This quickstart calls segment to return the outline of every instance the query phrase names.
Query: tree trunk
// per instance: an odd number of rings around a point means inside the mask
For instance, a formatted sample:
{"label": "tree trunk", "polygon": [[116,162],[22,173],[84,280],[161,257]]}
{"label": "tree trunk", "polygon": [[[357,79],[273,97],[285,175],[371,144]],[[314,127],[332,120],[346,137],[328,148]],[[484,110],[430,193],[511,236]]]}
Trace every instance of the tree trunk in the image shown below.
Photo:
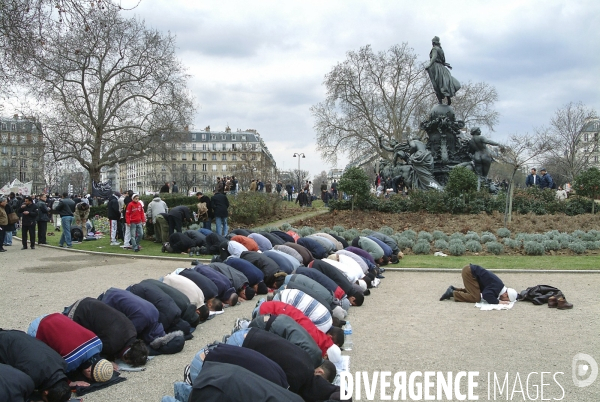
{"label": "tree trunk", "polygon": [[89,171],[89,179],[87,192],[91,195],[93,190],[93,186],[92,184],[95,180],[96,183],[100,182],[100,169],[93,165],[91,165]]}
{"label": "tree trunk", "polygon": [[353,211],[354,207],[354,196],[352,196],[351,201],[351,211]]}

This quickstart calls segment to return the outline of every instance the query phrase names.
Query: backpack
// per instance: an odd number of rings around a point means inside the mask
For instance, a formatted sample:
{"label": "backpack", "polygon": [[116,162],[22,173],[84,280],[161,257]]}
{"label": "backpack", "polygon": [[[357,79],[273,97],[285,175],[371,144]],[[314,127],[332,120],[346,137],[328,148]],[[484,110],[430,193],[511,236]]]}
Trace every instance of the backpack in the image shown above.
{"label": "backpack", "polygon": [[61,200],[58,198],[52,202],[51,209],[54,211],[58,211],[60,210]]}
{"label": "backpack", "polygon": [[206,221],[208,217],[208,210],[207,206],[205,202],[201,202],[197,204],[198,210],[199,220],[204,221]]}

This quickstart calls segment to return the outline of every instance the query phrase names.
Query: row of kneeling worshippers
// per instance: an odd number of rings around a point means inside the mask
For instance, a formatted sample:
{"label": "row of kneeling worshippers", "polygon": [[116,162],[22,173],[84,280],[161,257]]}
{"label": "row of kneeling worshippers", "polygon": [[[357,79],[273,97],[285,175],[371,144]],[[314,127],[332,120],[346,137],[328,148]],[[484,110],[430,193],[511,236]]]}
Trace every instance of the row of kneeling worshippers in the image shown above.
{"label": "row of kneeling worshippers", "polygon": [[146,279],[125,289],[111,288],[96,298],[88,297],[78,300],[62,312],[43,315],[32,321],[26,332],[0,329],[0,401],[42,400],[52,402],[68,401],[74,392],[81,395],[123,380],[118,371],[124,369],[128,370],[145,365],[149,356],[178,353],[183,349],[185,341],[191,339],[195,327],[208,319],[212,313],[237,304],[239,299],[250,300],[256,294],[243,273],[225,264],[212,264],[188,269],[180,268],[158,280]]}
{"label": "row of kneeling worshippers", "polygon": [[[252,248],[249,238],[257,243],[265,241],[241,229],[230,240],[224,239],[219,243],[220,254],[213,263],[186,269],[180,268],[158,280],[147,279],[124,290],[111,288],[96,299],[89,297],[77,301],[60,313],[49,314],[35,319],[30,325],[27,332],[0,330],[0,370],[11,375],[0,377],[0,400],[25,400],[37,394],[49,401],[67,401],[75,388],[80,396],[89,388],[116,380],[119,365],[143,366],[149,355],[170,354],[182,351],[185,339],[191,339],[194,328],[209,317],[210,312],[223,310],[223,305],[236,305],[239,299],[251,300],[255,294],[267,294],[270,289],[279,290],[271,301],[261,302],[255,311],[255,325],[263,331],[272,332],[284,325],[291,326],[291,318],[302,330],[288,332],[286,343],[299,333],[312,342],[292,342],[293,346],[303,348],[319,375],[330,375],[332,371],[328,363],[340,360],[344,336],[340,327],[350,305],[361,306],[369,288],[377,285],[383,269],[378,266],[376,258],[360,246],[337,250],[324,259],[315,258],[314,249],[295,242],[284,242],[262,252],[248,250],[244,242]],[[289,389],[298,393],[306,400],[318,400],[323,395],[305,384],[301,386],[290,380]],[[248,328],[239,328],[245,340],[254,325],[247,322]],[[238,333],[232,340],[241,339]],[[310,378],[323,386],[322,381]]]}
{"label": "row of kneeling worshippers", "polygon": [[[243,272],[253,282],[265,284],[269,289],[268,297],[259,299],[251,319],[237,318],[230,335],[225,335],[222,342],[213,342],[198,351],[189,365],[185,367],[183,381],[174,383],[174,396],[163,396],[163,402],[238,401],[317,401],[340,400],[340,388],[332,384],[337,372],[335,364],[342,360],[341,350],[345,337],[342,327],[350,306],[361,306],[370,287],[378,286],[383,269],[378,265],[384,263],[377,250],[367,250],[371,245],[363,238],[358,238],[351,247],[339,241],[339,250],[335,244],[324,253],[318,254],[317,240],[305,238],[274,244],[269,235],[281,237],[281,234],[255,233],[237,228],[228,238],[222,238],[218,243],[218,260]],[[389,238],[389,248],[402,256],[393,239]]]}

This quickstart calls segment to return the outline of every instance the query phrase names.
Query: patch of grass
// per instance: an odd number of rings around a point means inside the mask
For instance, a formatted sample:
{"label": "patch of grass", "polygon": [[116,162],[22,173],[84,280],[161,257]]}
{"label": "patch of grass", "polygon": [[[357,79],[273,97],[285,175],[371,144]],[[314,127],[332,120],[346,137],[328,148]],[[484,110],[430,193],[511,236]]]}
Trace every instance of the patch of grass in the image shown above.
{"label": "patch of grass", "polygon": [[487,269],[520,269],[543,270],[600,270],[600,256],[449,256],[445,258],[436,257],[432,255],[410,255],[403,258],[398,264],[389,265],[385,267],[424,268],[454,268],[458,270],[470,263],[482,266]]}

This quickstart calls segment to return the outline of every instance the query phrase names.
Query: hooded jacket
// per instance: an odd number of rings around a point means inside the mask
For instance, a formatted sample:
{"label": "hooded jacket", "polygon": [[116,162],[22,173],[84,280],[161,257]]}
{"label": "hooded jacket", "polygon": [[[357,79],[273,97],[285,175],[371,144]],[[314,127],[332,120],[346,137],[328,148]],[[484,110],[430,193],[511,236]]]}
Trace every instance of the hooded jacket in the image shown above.
{"label": "hooded jacket", "polygon": [[285,402],[303,402],[302,397],[267,380],[262,377],[239,366],[225,363],[207,362],[203,365],[202,374],[197,377],[193,384],[193,388],[189,397],[189,402],[237,402],[242,401]]}
{"label": "hooded jacket", "polygon": [[126,211],[126,216],[125,214],[127,224],[137,224],[146,222],[146,217],[144,212],[142,203],[138,201],[137,202],[132,200],[127,206]]}
{"label": "hooded jacket", "polygon": [[210,267],[206,265],[196,265],[193,269],[204,276],[211,280],[217,288],[217,298],[224,302],[228,302],[228,301],[232,294],[236,293],[236,289],[232,285],[230,281],[226,276]]}
{"label": "hooded jacket", "polygon": [[181,311],[177,305],[170,296],[157,286],[149,283],[139,283],[128,287],[127,290],[154,305],[159,313],[159,320],[166,332],[171,332],[170,329],[186,329],[185,333],[189,333],[190,327],[185,325],[182,327],[180,323],[181,319]]}
{"label": "hooded jacket", "polygon": [[168,213],[168,207],[166,203],[159,196],[155,196],[152,201],[148,204],[147,209],[147,219],[156,219],[160,213]]}
{"label": "hooded jacket", "polygon": [[9,365],[0,363],[0,400],[14,402],[24,402],[28,400],[28,398],[33,392],[35,388],[33,381],[27,374]]}
{"label": "hooded jacket", "polygon": [[247,261],[251,263],[260,270],[263,274],[263,280],[267,286],[272,287],[275,281],[275,274],[280,271],[280,267],[275,261],[261,253],[249,251],[241,252],[240,258]]}
{"label": "hooded jacket", "polygon": [[312,255],[314,259],[321,259],[326,258],[328,254],[327,250],[323,247],[319,241],[311,238],[305,237],[306,238],[301,238],[297,240],[297,244],[303,246],[309,250]]}
{"label": "hooded jacket", "polygon": [[119,205],[119,198],[114,194],[112,194],[109,198],[108,204],[107,207],[107,216],[109,220],[119,220],[121,217],[121,211]]}
{"label": "hooded jacket", "polygon": [[243,274],[247,279],[249,285],[254,286],[260,282],[263,282],[263,275],[262,271],[255,266],[250,262],[240,258],[230,257],[224,263],[230,266],[234,269]]}
{"label": "hooded jacket", "polygon": [[191,304],[190,299],[183,293],[177,289],[163,282],[153,279],[145,279],[139,283],[142,284],[149,284],[157,287],[170,296],[181,311],[181,318],[193,326],[195,326],[199,317],[196,311],[195,305]]}

